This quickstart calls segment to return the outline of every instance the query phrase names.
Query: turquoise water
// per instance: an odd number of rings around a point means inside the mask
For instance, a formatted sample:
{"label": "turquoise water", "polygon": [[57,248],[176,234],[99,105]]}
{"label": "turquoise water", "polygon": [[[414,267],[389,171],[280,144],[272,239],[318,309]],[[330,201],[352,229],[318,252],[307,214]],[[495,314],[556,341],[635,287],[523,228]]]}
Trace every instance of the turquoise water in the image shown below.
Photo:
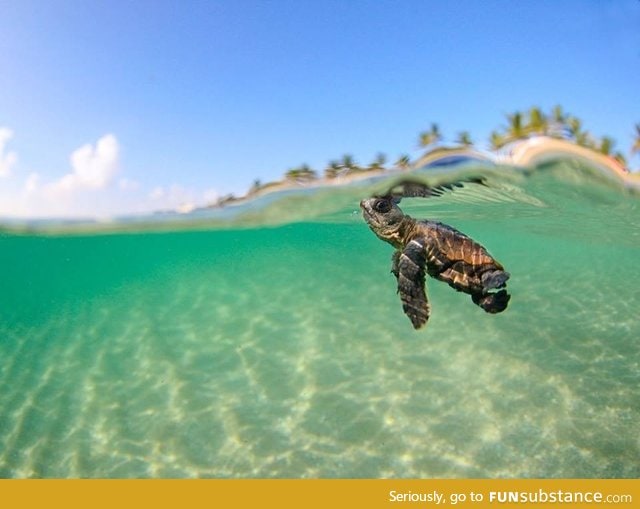
{"label": "turquoise water", "polygon": [[[427,281],[433,316],[425,329],[415,332],[401,310],[390,268],[391,248],[369,232],[358,211],[358,200],[393,183],[389,179],[262,200],[260,207],[241,206],[225,220],[217,215],[175,223],[132,233],[122,224],[109,225],[110,234],[13,233],[13,224],[0,237],[0,477],[640,477],[640,271],[640,201],[632,192],[573,161],[560,161],[529,173],[487,168],[464,168],[438,174],[438,180],[485,174],[488,186],[470,184],[434,199],[404,199],[401,206],[412,215],[447,222],[481,242],[511,272],[509,309],[500,315],[487,315],[465,296],[434,280]],[[415,175],[431,183],[428,171]]]}

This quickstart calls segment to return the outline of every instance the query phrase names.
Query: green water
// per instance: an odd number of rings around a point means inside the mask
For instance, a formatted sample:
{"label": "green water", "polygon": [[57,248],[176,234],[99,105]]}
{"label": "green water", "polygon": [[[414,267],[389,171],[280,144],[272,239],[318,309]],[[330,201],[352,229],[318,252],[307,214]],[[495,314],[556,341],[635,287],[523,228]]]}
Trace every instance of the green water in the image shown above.
{"label": "green water", "polygon": [[280,221],[280,226],[100,235],[0,235],[0,477],[640,477],[640,276],[637,266],[640,253],[640,201],[624,190],[584,176],[577,181],[564,178],[566,167],[555,172],[543,171],[515,183],[497,178],[495,188],[462,189],[442,198],[404,200],[402,206],[414,215],[446,221],[483,243],[511,272],[509,309],[500,315],[488,315],[463,295],[434,280],[426,281],[433,312],[426,330],[414,331],[401,309],[390,267],[391,248],[374,237],[359,216],[357,203],[365,189],[352,189],[338,200],[336,191],[320,198],[322,213],[301,222]]}

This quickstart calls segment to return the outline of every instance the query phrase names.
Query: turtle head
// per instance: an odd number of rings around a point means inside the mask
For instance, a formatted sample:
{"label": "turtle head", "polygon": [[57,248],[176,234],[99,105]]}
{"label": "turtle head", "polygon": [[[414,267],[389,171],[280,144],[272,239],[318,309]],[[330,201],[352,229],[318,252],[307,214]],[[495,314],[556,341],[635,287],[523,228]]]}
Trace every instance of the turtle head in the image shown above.
{"label": "turtle head", "polygon": [[363,212],[363,216],[372,231],[381,239],[397,247],[402,246],[402,241],[401,228],[404,221],[407,217],[398,206],[393,197],[389,196],[368,198],[359,202]]}

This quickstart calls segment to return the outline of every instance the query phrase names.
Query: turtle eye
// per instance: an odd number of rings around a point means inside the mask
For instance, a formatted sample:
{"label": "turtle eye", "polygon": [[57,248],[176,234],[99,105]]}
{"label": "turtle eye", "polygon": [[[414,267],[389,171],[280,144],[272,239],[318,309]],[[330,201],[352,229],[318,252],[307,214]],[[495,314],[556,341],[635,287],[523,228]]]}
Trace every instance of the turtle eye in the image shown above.
{"label": "turtle eye", "polygon": [[376,212],[383,213],[387,213],[391,210],[392,206],[392,204],[390,200],[386,199],[378,199],[373,205],[373,207]]}

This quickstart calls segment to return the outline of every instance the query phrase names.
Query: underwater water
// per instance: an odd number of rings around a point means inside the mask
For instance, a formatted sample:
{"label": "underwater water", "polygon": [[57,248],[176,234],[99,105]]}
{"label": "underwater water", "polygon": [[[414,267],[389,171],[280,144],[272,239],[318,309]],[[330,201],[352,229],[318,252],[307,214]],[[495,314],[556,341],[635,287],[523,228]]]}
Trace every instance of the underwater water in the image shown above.
{"label": "underwater water", "polygon": [[64,233],[45,228],[31,233],[8,226],[0,236],[0,477],[349,477],[640,477],[640,271],[640,198],[576,161],[560,160],[531,171],[475,167],[418,171],[412,176],[426,182],[484,175],[487,185],[465,184],[437,197],[404,199],[400,207],[415,217],[441,220],[480,241],[510,272],[511,303],[505,313],[490,315],[440,281],[426,280],[432,311],[427,327],[416,332],[402,311],[390,270],[391,247],[376,238],[361,218],[358,201],[391,185],[396,176],[315,192],[294,192],[239,208],[230,218],[208,215],[170,225],[161,217],[153,229],[111,223],[108,231]]}

